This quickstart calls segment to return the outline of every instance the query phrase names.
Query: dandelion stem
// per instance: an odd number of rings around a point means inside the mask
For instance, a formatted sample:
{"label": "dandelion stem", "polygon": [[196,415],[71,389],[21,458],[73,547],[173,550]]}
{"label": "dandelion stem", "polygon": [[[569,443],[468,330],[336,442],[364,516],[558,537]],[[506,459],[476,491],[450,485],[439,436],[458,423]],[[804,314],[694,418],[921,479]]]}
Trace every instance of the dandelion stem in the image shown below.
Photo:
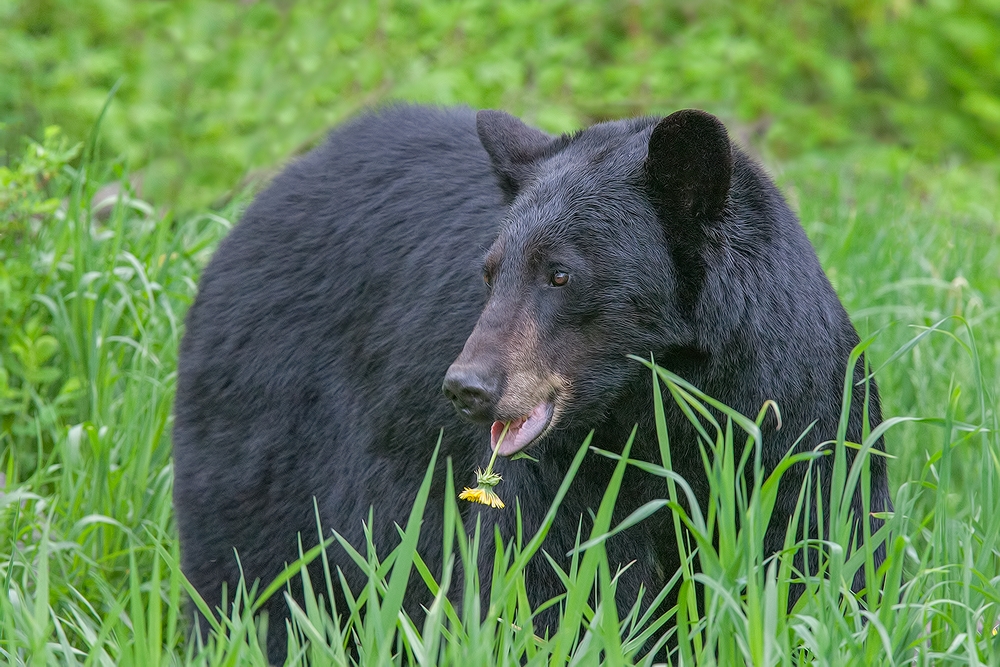
{"label": "dandelion stem", "polygon": [[504,439],[510,427],[510,421],[505,422],[504,428],[493,451],[492,455],[486,470],[486,474],[492,473],[493,466]]}

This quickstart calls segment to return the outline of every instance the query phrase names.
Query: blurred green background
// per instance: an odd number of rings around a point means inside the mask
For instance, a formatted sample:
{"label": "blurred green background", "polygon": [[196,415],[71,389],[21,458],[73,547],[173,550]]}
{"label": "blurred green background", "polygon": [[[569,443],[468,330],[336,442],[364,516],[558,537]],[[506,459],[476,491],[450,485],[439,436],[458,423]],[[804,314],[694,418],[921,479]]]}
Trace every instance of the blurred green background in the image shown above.
{"label": "blurred green background", "polygon": [[70,138],[86,137],[112,85],[124,77],[102,131],[104,155],[121,156],[130,170],[142,170],[146,198],[185,210],[219,202],[229,192],[318,141],[329,126],[362,108],[398,100],[504,108],[550,131],[567,131],[604,119],[666,112],[689,105],[709,109],[732,125],[739,140],[780,161],[812,150],[884,143],[905,147],[924,160],[996,160],[1000,143],[1000,2],[996,0],[850,0],[835,2],[656,2],[644,0],[508,0],[502,2],[431,0],[318,1],[0,0],[0,118],[6,155],[20,155],[25,135],[39,139],[45,125],[58,124]]}

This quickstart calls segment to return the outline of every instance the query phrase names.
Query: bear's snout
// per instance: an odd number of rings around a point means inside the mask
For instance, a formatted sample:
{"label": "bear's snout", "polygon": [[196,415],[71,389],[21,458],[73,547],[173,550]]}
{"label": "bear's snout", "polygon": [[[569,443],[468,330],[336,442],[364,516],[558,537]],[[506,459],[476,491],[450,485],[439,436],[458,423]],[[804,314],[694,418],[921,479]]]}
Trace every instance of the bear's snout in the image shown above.
{"label": "bear's snout", "polygon": [[445,395],[452,403],[457,411],[465,417],[476,422],[492,422],[500,396],[500,383],[498,378],[484,367],[480,366],[454,363],[447,371],[442,388]]}

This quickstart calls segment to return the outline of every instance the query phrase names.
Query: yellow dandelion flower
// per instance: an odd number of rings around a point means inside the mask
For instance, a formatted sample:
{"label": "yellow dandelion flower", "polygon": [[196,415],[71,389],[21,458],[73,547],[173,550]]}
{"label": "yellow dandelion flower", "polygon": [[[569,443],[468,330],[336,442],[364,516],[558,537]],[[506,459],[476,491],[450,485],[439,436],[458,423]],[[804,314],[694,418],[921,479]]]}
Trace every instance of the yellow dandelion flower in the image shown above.
{"label": "yellow dandelion flower", "polygon": [[473,489],[466,487],[459,495],[460,499],[478,503],[498,509],[503,509],[505,505],[498,495],[490,489],[477,487]]}
{"label": "yellow dandelion flower", "polygon": [[482,504],[498,509],[503,509],[506,505],[492,489],[502,480],[501,476],[493,471],[493,467],[498,452],[509,427],[509,421],[501,434],[486,470],[476,469],[477,483],[476,488],[465,487],[459,495],[459,499]]}

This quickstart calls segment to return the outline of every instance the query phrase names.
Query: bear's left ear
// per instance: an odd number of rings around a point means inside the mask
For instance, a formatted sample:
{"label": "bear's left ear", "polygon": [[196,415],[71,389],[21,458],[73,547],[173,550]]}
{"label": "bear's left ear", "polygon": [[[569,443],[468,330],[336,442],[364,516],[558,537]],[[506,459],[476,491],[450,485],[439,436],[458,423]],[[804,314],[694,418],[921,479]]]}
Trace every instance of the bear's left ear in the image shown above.
{"label": "bear's left ear", "polygon": [[658,122],[650,138],[646,172],[657,202],[666,208],[664,212],[672,223],[707,223],[717,220],[723,210],[730,186],[732,171],[732,150],[727,131],[719,119],[707,112],[689,109],[676,112]]}
{"label": "bear's left ear", "polygon": [[517,118],[502,111],[488,110],[480,110],[476,116],[477,131],[483,146],[491,159],[500,186],[509,201],[513,200],[525,183],[532,175],[534,163],[548,151],[554,142],[554,138],[543,132],[527,125]]}

